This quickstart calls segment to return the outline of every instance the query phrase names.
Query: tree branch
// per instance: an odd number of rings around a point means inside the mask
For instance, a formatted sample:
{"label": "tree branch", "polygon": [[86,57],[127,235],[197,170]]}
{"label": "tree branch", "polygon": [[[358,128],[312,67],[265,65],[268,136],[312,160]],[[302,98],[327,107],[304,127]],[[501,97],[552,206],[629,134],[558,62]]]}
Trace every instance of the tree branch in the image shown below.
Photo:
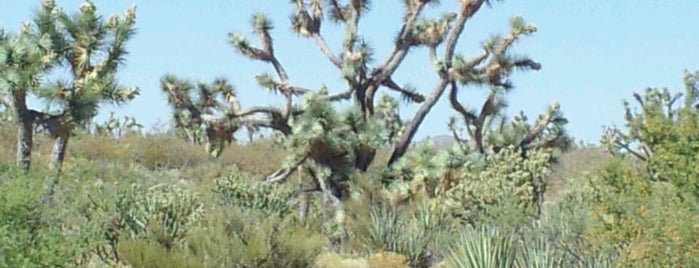
{"label": "tree branch", "polygon": [[623,143],[620,141],[619,140],[615,140],[614,143],[638,158],[643,161],[647,161],[648,159],[648,158],[630,147],[627,143]]}
{"label": "tree branch", "polygon": [[325,56],[330,60],[332,64],[341,69],[343,64],[343,60],[342,60],[332,53],[324,39],[320,33],[313,33],[312,35],[316,43]]}
{"label": "tree branch", "polygon": [[448,65],[446,66],[451,66],[451,63],[458,40],[464,30],[466,21],[474,15],[482,6],[485,2],[485,0],[474,0],[467,3],[463,2],[463,6],[461,8],[461,12],[458,16],[457,21],[454,27],[453,27],[448,35],[444,55],[444,59]]}
{"label": "tree branch", "polygon": [[534,128],[530,129],[529,133],[519,142],[519,146],[520,148],[524,148],[527,144],[531,143],[536,137],[540,136],[540,135],[553,120],[554,118],[554,114],[550,113],[545,117],[545,118],[541,120],[536,124]]}
{"label": "tree branch", "polygon": [[333,101],[346,100],[351,98],[352,97],[352,93],[354,93],[355,89],[353,88],[349,88],[348,90],[331,95],[322,96],[321,99],[328,101]]}
{"label": "tree branch", "polygon": [[410,14],[408,18],[403,25],[399,33],[398,39],[394,48],[382,65],[376,69],[380,71],[378,72],[372,77],[373,83],[376,86],[384,81],[385,79],[393,74],[397,68],[407,55],[409,48],[413,45],[409,40],[413,26],[413,25],[421,13],[424,8],[426,3],[421,1]]}
{"label": "tree branch", "polygon": [[282,168],[276,171],[268,176],[264,183],[267,184],[271,184],[285,181],[288,177],[288,176],[308,159],[307,155],[298,160],[292,164],[292,167],[288,168]]}

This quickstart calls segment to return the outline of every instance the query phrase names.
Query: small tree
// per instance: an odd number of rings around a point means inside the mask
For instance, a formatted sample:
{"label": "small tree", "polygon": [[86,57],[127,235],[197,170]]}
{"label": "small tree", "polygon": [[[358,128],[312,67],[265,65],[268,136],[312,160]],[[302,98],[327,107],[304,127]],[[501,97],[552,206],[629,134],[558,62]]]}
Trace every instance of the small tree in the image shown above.
{"label": "small tree", "polygon": [[70,79],[59,79],[45,83],[37,95],[58,105],[59,109],[42,115],[37,123],[44,127],[55,141],[50,166],[52,170],[60,171],[64,160],[68,142],[73,130],[78,127],[86,127],[92,118],[97,115],[100,105],[104,103],[113,103],[120,104],[133,99],[139,92],[139,88],[125,88],[119,85],[115,77],[118,67],[124,62],[126,53],[125,45],[135,32],[135,6],[131,7],[121,16],[112,16],[106,22],[97,12],[95,5],[89,0],[82,4],[79,11],[71,16],[56,6],[54,1],[43,1],[41,9],[37,12],[35,23],[39,33],[50,37],[52,52],[58,55],[59,62],[70,72]]}
{"label": "small tree", "polygon": [[632,93],[637,106],[633,107],[628,101],[624,101],[625,111],[625,127],[619,128],[614,126],[606,128],[602,141],[615,157],[591,182],[592,189],[590,206],[593,210],[595,227],[589,235],[600,242],[601,246],[611,247],[620,255],[616,260],[620,266],[695,266],[699,263],[697,241],[699,234],[696,224],[698,212],[696,203],[699,197],[699,129],[699,72],[686,72],[684,77],[685,91],[674,93],[665,88],[647,88],[643,94]]}
{"label": "small tree", "polygon": [[177,78],[173,75],[167,75],[161,79],[161,88],[168,97],[168,102],[172,107],[174,112],[173,117],[178,134],[186,138],[193,143],[206,143],[206,151],[214,157],[219,157],[226,143],[233,142],[235,132],[241,127],[239,121],[234,118],[240,111],[240,105],[237,99],[235,88],[224,78],[216,79],[212,84],[199,83],[195,84],[189,81]]}
{"label": "small tree", "polygon": [[51,49],[51,40],[45,35],[41,35],[28,25],[24,25],[19,33],[15,35],[7,34],[0,30],[0,89],[3,95],[0,99],[8,114],[18,127],[17,134],[17,164],[26,171],[30,170],[33,144],[33,133],[35,120],[41,113],[28,107],[26,100],[28,94],[36,92],[43,76],[55,63],[56,56]]}
{"label": "small tree", "polygon": [[[646,164],[653,181],[670,181],[679,188],[692,191],[695,196],[699,198],[699,184],[696,180],[699,170],[696,166],[696,162],[699,158],[699,143],[695,142],[699,139],[699,71],[693,73],[685,72],[684,82],[685,88],[684,92],[671,93],[669,89],[647,88],[644,94],[634,93],[633,97],[641,109],[639,112],[633,110],[629,102],[624,100],[625,114],[625,130],[612,126],[606,128],[602,141],[613,155],[630,155]],[[655,157],[659,152],[663,157]]]}

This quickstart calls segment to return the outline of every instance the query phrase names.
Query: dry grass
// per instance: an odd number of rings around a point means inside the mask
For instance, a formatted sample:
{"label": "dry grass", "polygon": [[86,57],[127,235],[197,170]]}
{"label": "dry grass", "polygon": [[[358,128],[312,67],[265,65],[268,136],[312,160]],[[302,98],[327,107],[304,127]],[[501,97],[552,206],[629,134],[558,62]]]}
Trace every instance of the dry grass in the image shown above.
{"label": "dry grass", "polygon": [[[257,176],[263,176],[275,171],[280,165],[286,153],[263,140],[247,145],[234,144],[225,149],[221,156],[216,159],[209,156],[200,145],[190,144],[174,136],[165,134],[131,135],[118,140],[106,137],[80,136],[73,138],[70,142],[67,154],[67,163],[79,159],[88,160],[95,170],[112,170],[117,167],[123,168],[136,166],[153,171],[169,171],[175,179],[193,182],[210,181],[214,178],[227,174],[232,168],[237,167],[244,171]],[[584,178],[588,173],[593,172],[610,157],[600,148],[577,148],[560,155],[558,163],[554,165],[545,203],[555,203],[558,199],[558,192],[571,181]],[[33,170],[46,170],[53,142],[46,135],[38,135],[35,139],[35,149],[33,155]],[[11,127],[2,127],[0,131],[0,146],[10,149],[0,156],[0,164],[9,164],[15,162],[15,148],[16,144],[15,129]],[[386,164],[390,154],[390,150],[380,150],[377,155],[370,169],[377,169]]]}

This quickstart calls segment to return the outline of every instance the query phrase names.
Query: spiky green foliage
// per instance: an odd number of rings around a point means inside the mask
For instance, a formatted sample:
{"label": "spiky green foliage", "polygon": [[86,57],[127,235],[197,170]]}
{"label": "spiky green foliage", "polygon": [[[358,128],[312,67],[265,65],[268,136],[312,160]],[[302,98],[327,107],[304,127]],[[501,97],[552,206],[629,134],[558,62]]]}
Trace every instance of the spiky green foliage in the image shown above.
{"label": "spiky green foliage", "polygon": [[528,158],[522,158],[519,151],[513,146],[507,147],[496,154],[491,155],[486,158],[478,154],[465,155],[457,146],[447,150],[437,151],[428,144],[412,152],[386,172],[386,176],[391,179],[388,188],[391,199],[401,202],[405,200],[417,198],[428,198],[438,207],[446,208],[466,222],[473,224],[489,223],[505,219],[524,222],[540,214],[550,168],[550,153],[543,151],[532,151]]}
{"label": "spiky green foliage", "polygon": [[[0,34],[0,68],[2,76],[0,80],[0,86],[4,89],[10,91],[4,93],[22,92],[26,93],[34,91],[40,83],[45,71],[53,65],[56,54],[52,53],[50,39],[48,35],[43,35],[39,34],[32,28],[25,25],[19,34],[14,35],[10,34]],[[3,98],[3,104],[9,107],[13,107],[13,102],[9,101],[9,95]]]}
{"label": "spiky green foliage", "polygon": [[461,233],[459,246],[451,249],[450,253],[447,258],[447,262],[454,267],[466,268],[487,267],[515,267],[515,262],[517,255],[517,251],[513,241],[512,235],[502,233],[496,229],[490,228],[483,228],[478,231],[463,232]]}
{"label": "spiky green foliage", "polygon": [[56,64],[57,55],[52,50],[51,40],[48,35],[41,35],[28,25],[24,25],[19,34],[13,35],[0,31],[0,91],[0,102],[5,108],[4,113],[12,118],[13,123],[18,126],[17,135],[17,163],[25,170],[29,170],[31,163],[31,155],[33,148],[33,128],[38,112],[27,108],[27,95],[36,92],[45,73]]}
{"label": "spiky green foliage", "polygon": [[44,98],[57,103],[76,125],[80,125],[95,116],[100,103],[107,102],[119,104],[133,99],[139,92],[138,88],[126,88],[119,85],[115,78],[118,66],[125,61],[126,52],[126,43],[135,33],[135,6],[129,9],[121,16],[112,16],[106,22],[97,12],[96,6],[89,1],[84,2],[77,13],[69,15],[61,9],[56,7],[53,1],[45,1],[42,5],[36,22],[39,32],[50,36],[54,52],[58,54],[62,62],[67,65],[72,77],[67,80],[57,80],[46,85],[40,94]]}
{"label": "spiky green foliage", "polygon": [[101,123],[97,123],[93,124],[95,134],[99,136],[112,136],[116,138],[120,138],[127,134],[136,133],[140,133],[144,126],[136,121],[135,117],[126,116],[122,119],[115,117],[113,111],[105,122]]}
{"label": "spiky green foliage", "polygon": [[[147,240],[156,243],[168,251],[182,245],[186,236],[199,226],[202,217],[205,209],[197,194],[178,185],[157,185],[147,186],[143,184],[133,184],[129,187],[120,187],[114,196],[113,202],[106,203],[101,199],[92,198],[93,202],[90,210],[92,215],[108,219],[105,223],[107,227],[104,234],[107,242],[107,247],[97,251],[101,258],[105,260],[121,261],[117,251],[121,241],[130,240]],[[100,194],[110,188],[98,186],[95,195]]]}
{"label": "spiky green foliage", "polygon": [[178,134],[187,138],[192,143],[206,143],[205,149],[214,157],[220,156],[225,145],[233,141],[235,132],[243,125],[234,118],[241,113],[236,90],[225,78],[218,78],[210,83],[195,83],[178,78],[173,75],[167,74],[161,80],[161,88],[168,98],[168,102],[173,110],[173,116]]}
{"label": "spiky green foliage", "polygon": [[[140,93],[138,88],[125,88],[116,81],[117,68],[125,61],[125,45],[135,32],[135,7],[130,8],[121,16],[112,16],[105,22],[97,12],[95,5],[89,1],[84,2],[77,13],[69,15],[56,5],[54,1],[43,1],[41,6],[36,12],[31,25],[24,32],[35,36],[37,44],[48,48],[51,64],[58,63],[69,72],[69,78],[42,81],[40,86],[36,80],[32,88],[38,97],[58,106],[56,110],[30,113],[27,120],[43,126],[55,140],[55,147],[50,167],[60,171],[65,155],[68,139],[75,128],[84,127],[98,112],[100,105],[104,103],[121,104],[131,100]],[[46,64],[48,60],[37,59],[34,64]],[[42,71],[47,72],[46,67],[41,67]]]}
{"label": "spiky green foliage", "polygon": [[[667,89],[648,88],[643,96],[633,94],[641,109],[638,113],[632,111],[629,104],[625,103],[627,123],[625,129],[609,128],[603,140],[614,154],[620,157],[606,166],[602,176],[592,181],[594,192],[594,206],[598,223],[595,235],[605,237],[620,254],[618,261],[623,265],[696,265],[699,261],[696,257],[696,243],[698,236],[696,222],[697,209],[696,200],[699,195],[699,189],[697,165],[697,132],[699,119],[697,111],[697,79],[699,73],[685,73],[685,92],[673,94]],[[625,153],[635,156],[631,159],[624,159]],[[679,103],[684,97],[684,105]],[[638,149],[631,147],[633,142]]]}
{"label": "spiky green foliage", "polygon": [[[172,248],[182,239],[191,228],[195,228],[204,211],[203,205],[197,201],[198,197],[187,190],[175,186],[155,185],[142,192],[125,192],[118,195],[116,207],[118,215],[128,215],[127,217],[118,219],[116,228],[131,238],[143,235],[150,236],[166,248]],[[136,191],[139,186],[134,186]]]}
{"label": "spiky green foliage", "polygon": [[261,211],[268,216],[283,216],[288,215],[291,211],[291,199],[294,197],[288,187],[277,187],[258,181],[251,181],[242,171],[235,169],[230,175],[217,179],[215,187],[212,190],[225,205],[238,207],[242,209],[256,211]]}
{"label": "spiky green foliage", "polygon": [[473,110],[463,105],[458,98],[458,88],[455,82],[451,83],[449,99],[452,107],[459,115],[465,130],[460,130],[455,118],[450,118],[449,127],[456,140],[463,145],[465,150],[474,151],[481,153],[497,152],[504,147],[512,145],[523,151],[533,148],[557,148],[565,150],[571,145],[571,139],[564,130],[568,120],[563,116],[558,102],[552,103],[547,112],[541,115],[533,125],[528,123],[527,116],[522,113],[509,121],[505,110],[507,106],[506,96],[513,88],[512,82],[507,78],[516,70],[540,70],[540,64],[526,57],[513,55],[509,53],[511,47],[520,37],[532,34],[536,31],[536,26],[527,23],[520,17],[514,17],[510,22],[510,33],[506,36],[495,36],[483,43],[483,53],[469,60],[460,55],[456,55],[454,63],[454,78],[464,86],[474,85],[490,87],[490,93],[478,110]]}
{"label": "spiky green foliage", "polygon": [[[387,130],[386,120],[375,118],[371,120],[364,120],[359,112],[353,108],[340,114],[332,107],[331,103],[324,99],[324,95],[318,95],[309,93],[304,96],[304,101],[301,106],[304,112],[293,118],[290,135],[281,137],[278,141],[281,147],[292,153],[286,158],[282,168],[288,171],[271,177],[267,180],[271,182],[285,180],[291,170],[303,165],[311,168],[314,180],[312,183],[329,198],[333,201],[337,213],[342,214],[341,202],[348,197],[347,191],[351,177],[357,169],[356,162],[361,153],[356,150],[376,150],[384,144],[391,134]],[[355,131],[361,128],[365,131],[359,132]]]}
{"label": "spiky green foliage", "polygon": [[383,251],[395,252],[406,257],[411,267],[427,267],[435,256],[431,256],[439,247],[443,237],[453,231],[454,223],[450,217],[442,210],[431,208],[428,203],[419,203],[415,209],[399,209],[386,203],[382,204],[373,204],[365,213],[366,220],[350,223],[348,228],[352,234],[352,239],[356,240],[357,246],[354,250],[361,252],[379,253]]}

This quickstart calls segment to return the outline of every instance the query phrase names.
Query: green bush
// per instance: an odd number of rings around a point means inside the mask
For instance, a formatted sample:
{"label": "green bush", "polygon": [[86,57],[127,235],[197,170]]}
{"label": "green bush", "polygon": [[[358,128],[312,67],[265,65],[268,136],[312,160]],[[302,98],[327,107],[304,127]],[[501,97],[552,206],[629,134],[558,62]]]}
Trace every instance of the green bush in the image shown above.
{"label": "green bush", "polygon": [[273,185],[265,184],[261,181],[252,180],[250,176],[236,168],[229,175],[215,180],[215,185],[212,190],[215,195],[227,206],[233,206],[252,210],[263,211],[268,214],[286,215],[290,213],[291,209],[289,200],[292,193],[289,188],[281,185]]}
{"label": "green bush", "polygon": [[4,169],[0,174],[0,261],[0,267],[59,267],[72,266],[77,264],[82,254],[90,250],[92,240],[84,236],[88,231],[88,226],[72,226],[66,209],[69,204],[61,203],[58,209],[47,208],[42,202],[46,179],[39,175],[25,175],[22,171],[12,168]]}
{"label": "green bush", "polygon": [[465,155],[459,148],[437,151],[428,144],[411,152],[386,174],[390,181],[388,188],[389,196],[395,200],[413,199],[423,197],[430,199],[435,205],[446,208],[466,223],[475,225],[496,223],[502,221],[510,221],[514,225],[526,223],[540,214],[550,169],[550,153],[543,151],[530,151],[527,158],[521,157],[520,153],[512,147],[503,148],[499,153],[485,156],[481,155]]}

